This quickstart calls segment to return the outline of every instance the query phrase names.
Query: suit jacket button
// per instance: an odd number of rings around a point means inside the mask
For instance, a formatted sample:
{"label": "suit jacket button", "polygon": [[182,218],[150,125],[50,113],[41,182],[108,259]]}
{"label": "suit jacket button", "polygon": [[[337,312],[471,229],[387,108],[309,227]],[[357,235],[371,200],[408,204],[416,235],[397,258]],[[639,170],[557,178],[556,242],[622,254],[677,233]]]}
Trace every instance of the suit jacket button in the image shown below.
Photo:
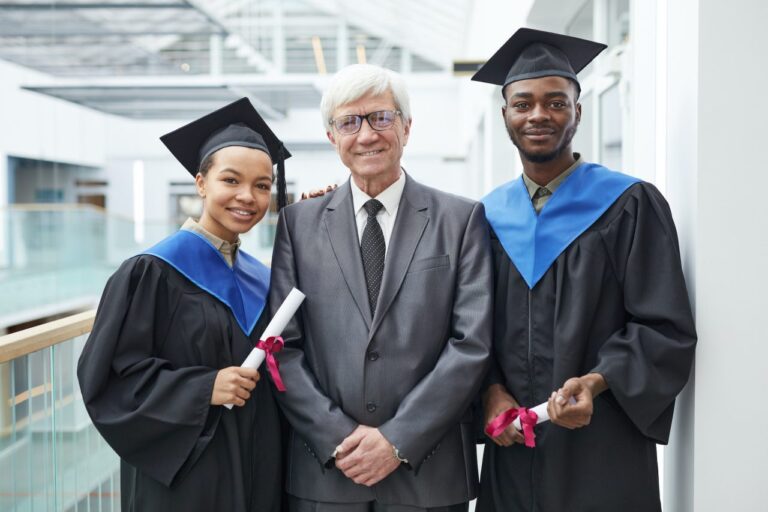
{"label": "suit jacket button", "polygon": [[369,413],[374,413],[377,408],[376,404],[372,402],[368,402],[366,406],[366,408]]}
{"label": "suit jacket button", "polygon": [[369,361],[376,361],[379,357],[379,353],[375,351],[371,351],[370,353],[369,351],[368,357]]}

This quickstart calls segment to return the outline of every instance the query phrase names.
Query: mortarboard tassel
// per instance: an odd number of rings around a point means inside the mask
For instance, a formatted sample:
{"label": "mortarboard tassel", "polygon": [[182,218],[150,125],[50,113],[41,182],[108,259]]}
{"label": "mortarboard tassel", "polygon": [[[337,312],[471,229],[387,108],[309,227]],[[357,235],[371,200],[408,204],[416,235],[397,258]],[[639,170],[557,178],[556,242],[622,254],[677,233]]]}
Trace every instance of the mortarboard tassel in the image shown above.
{"label": "mortarboard tassel", "polygon": [[278,211],[287,205],[287,195],[285,175],[285,165],[284,167],[285,150],[284,146],[281,144],[278,151],[277,160],[277,199]]}

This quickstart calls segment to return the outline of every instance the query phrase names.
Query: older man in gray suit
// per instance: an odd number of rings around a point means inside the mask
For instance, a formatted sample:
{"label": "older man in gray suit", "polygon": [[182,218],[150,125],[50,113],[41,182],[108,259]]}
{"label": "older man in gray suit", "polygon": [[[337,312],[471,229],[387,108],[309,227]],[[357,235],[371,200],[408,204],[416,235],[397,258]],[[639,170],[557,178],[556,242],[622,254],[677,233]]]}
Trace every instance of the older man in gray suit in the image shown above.
{"label": "older man in gray suit", "polygon": [[355,65],[338,72],[321,103],[328,136],[352,178],[333,192],[285,208],[280,214],[273,257],[270,301],[274,311],[294,285],[308,295],[299,313],[284,332],[285,348],[278,358],[287,392],[280,394],[281,404],[292,426],[288,457],[287,487],[292,512],[343,512],[464,511],[476,493],[477,471],[471,404],[487,366],[491,334],[492,271],[488,230],[481,204],[423,186],[401,169],[400,161],[410,133],[411,121],[408,94],[401,76],[377,66]]}

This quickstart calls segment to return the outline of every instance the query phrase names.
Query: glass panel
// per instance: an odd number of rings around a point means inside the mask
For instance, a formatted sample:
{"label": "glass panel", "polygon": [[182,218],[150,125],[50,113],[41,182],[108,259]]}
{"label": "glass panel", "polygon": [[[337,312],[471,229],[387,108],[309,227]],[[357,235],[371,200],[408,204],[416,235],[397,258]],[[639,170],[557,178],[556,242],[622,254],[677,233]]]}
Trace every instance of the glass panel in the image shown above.
{"label": "glass panel", "polygon": [[600,163],[609,169],[622,170],[622,117],[618,82],[612,86],[601,94],[600,99]]}
{"label": "glass panel", "polygon": [[[94,303],[99,296],[107,279],[123,260],[142,251],[176,230],[176,223],[146,223],[144,240],[138,243],[134,237],[134,222],[105,212],[101,209],[86,205],[63,205],[57,208],[39,207],[32,208],[12,205],[7,209],[0,208],[0,234],[6,233],[8,257],[0,259],[0,325],[11,325],[13,321],[2,321],[29,311],[40,311],[57,305],[59,310],[66,310],[66,305],[71,304],[71,309]],[[242,236],[242,249],[267,263],[270,258],[278,214],[270,212],[254,229]]]}
{"label": "glass panel", "polygon": [[76,378],[76,363],[85,341],[85,335],[46,349],[24,356],[0,365],[0,472],[0,511],[56,511],[119,510],[119,459],[103,440],[90,422],[83,404]]}
{"label": "glass panel", "polygon": [[593,95],[591,92],[585,94],[579,99],[582,106],[582,111],[581,120],[578,128],[573,140],[573,150],[581,155],[585,161],[594,162],[593,155],[593,138],[592,133],[594,120],[593,111]]}

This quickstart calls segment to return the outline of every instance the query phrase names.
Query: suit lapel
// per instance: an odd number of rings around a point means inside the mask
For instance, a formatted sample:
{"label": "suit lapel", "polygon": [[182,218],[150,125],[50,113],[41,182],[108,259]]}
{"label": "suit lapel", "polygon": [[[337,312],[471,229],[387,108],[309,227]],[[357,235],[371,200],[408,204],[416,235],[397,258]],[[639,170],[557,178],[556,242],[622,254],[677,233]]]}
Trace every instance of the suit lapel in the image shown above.
{"label": "suit lapel", "polygon": [[390,307],[402,284],[411,262],[414,254],[429,220],[426,203],[422,196],[421,191],[422,186],[416,182],[408,175],[387,251],[384,272],[376,310],[369,336],[372,337]]}
{"label": "suit lapel", "polygon": [[325,217],[325,222],[333,251],[341,270],[342,274],[358,308],[365,321],[367,328],[371,328],[371,317],[366,285],[353,209],[349,181],[336,190],[333,197],[326,208]]}

